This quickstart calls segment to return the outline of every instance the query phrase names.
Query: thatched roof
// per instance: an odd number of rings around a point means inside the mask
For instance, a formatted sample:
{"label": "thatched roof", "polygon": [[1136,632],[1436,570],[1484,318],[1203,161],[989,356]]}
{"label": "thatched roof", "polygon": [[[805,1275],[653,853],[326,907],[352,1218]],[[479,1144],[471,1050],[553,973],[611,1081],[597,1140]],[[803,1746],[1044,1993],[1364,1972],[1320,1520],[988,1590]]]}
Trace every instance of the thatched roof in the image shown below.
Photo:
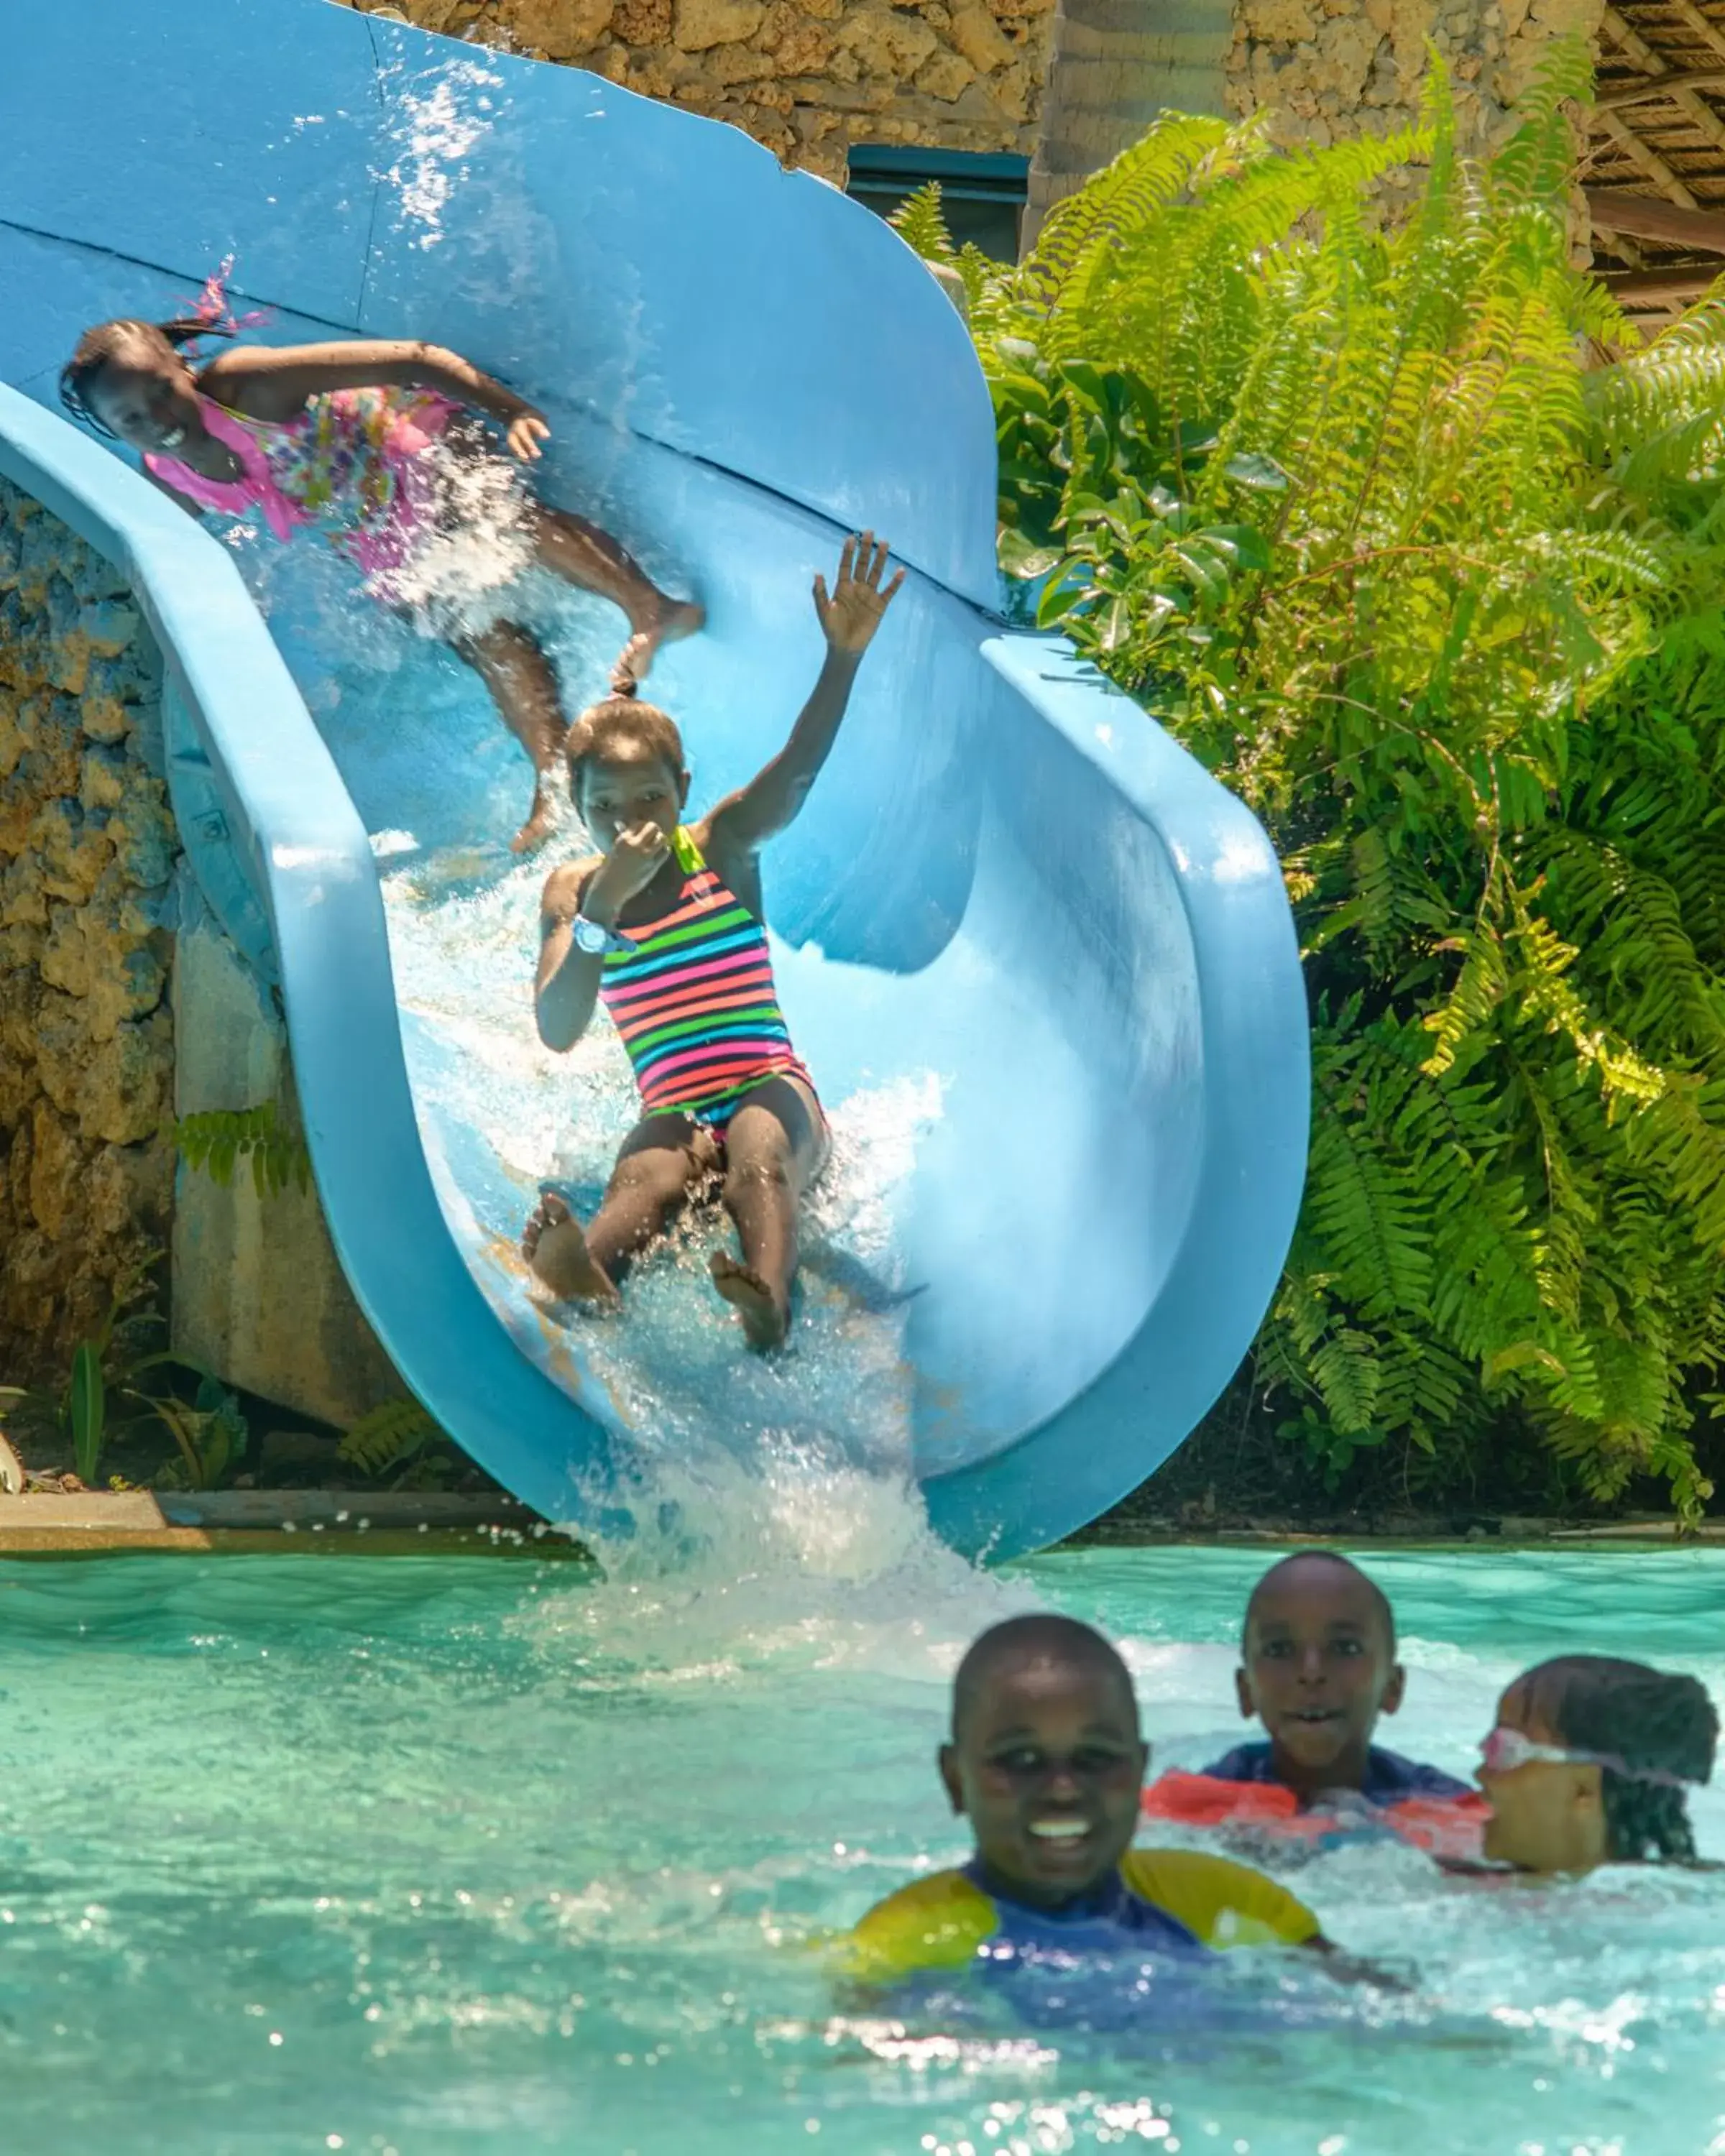
{"label": "thatched roof", "polygon": [[1591,216],[1595,265],[1634,311],[1667,314],[1690,302],[1725,270],[1725,8],[1709,15],[1693,0],[1621,0],[1605,8],[1599,39],[1597,97],[1582,176]]}

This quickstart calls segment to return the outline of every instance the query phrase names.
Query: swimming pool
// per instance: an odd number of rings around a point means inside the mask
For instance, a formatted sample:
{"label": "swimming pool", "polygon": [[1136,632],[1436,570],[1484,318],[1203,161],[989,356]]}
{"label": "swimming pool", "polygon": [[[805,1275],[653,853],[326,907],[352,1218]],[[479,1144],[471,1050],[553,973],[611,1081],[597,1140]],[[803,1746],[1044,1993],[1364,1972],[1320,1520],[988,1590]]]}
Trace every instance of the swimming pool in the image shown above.
{"label": "swimming pool", "polygon": [[[1323,1857],[1298,1883],[1339,1940],[1414,1964],[1419,1989],[1400,2003],[1347,1995],[1317,2022],[1203,2047],[1163,2039],[913,2042],[842,2017],[795,1940],[851,1917],[924,1862],[960,1851],[932,1774],[947,1672],[962,1644],[999,1614],[1042,1601],[1095,1620],[1125,1640],[1163,1758],[1203,1758],[1233,1732],[1230,1634],[1265,1552],[1187,1548],[1059,1553],[986,1578],[932,1546],[896,1499],[784,1486],[765,1503],[778,1546],[740,1539],[695,1575],[600,1578],[574,1563],[309,1556],[0,1563],[0,2144],[9,2156],[278,2156],[327,2149],[431,2156],[693,2156],[814,2148],[855,2156],[960,2156],[1119,2146],[1235,2155],[1693,2156],[1725,2146],[1725,1876],[1612,1874],[1553,1893],[1470,1890],[1440,1880],[1409,1852],[1368,1848]],[[1450,1764],[1468,1760],[1502,1681],[1525,1661],[1569,1647],[1635,1651],[1725,1685],[1725,1553],[1373,1553],[1366,1560],[1396,1600],[1413,1681],[1392,1742]],[[1696,1808],[1703,1851],[1725,1856],[1725,1800],[1707,1793]]]}

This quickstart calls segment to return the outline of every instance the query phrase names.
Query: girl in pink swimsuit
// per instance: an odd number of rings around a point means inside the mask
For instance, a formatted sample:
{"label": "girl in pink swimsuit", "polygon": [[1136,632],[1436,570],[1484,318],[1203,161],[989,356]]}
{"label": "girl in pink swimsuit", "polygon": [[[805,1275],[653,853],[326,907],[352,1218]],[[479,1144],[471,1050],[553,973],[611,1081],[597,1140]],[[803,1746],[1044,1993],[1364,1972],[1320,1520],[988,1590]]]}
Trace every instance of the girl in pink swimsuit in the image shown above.
{"label": "girl in pink swimsuit", "polygon": [[[424,595],[414,565],[427,557],[426,540],[468,521],[467,480],[495,500],[490,468],[501,466],[475,413],[495,422],[516,460],[536,461],[550,428],[541,413],[455,353],[421,341],[361,340],[275,348],[238,345],[195,367],[184,349],[207,335],[233,336],[239,328],[213,278],[195,316],[157,324],[117,319],[85,331],[60,379],[61,398],[75,415],[141,453],[147,474],[193,514],[258,515],[280,542],[302,526],[320,527],[364,573],[372,595],[399,606]],[[509,521],[521,543],[516,567],[536,564],[576,587],[611,598],[627,614],[631,632],[613,672],[613,688],[627,694],[646,673],[660,644],[697,630],[703,613],[660,592],[615,540],[578,516],[546,505],[526,488],[512,488]],[[477,628],[452,621],[435,630],[480,674],[504,720],[531,757],[536,777],[531,813],[513,844],[523,851],[545,839],[554,818],[547,783],[558,766],[567,729],[555,670],[540,644],[518,620],[498,617]]]}

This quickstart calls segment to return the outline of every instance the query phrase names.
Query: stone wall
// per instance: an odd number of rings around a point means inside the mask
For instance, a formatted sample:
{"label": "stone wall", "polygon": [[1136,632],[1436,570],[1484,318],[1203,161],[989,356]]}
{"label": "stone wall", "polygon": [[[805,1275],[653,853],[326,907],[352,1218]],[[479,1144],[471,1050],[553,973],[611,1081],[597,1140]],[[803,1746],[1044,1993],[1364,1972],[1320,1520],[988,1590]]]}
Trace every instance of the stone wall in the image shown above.
{"label": "stone wall", "polygon": [[1574,31],[1595,39],[1604,13],[1604,0],[1236,0],[1233,38],[1225,64],[1226,110],[1241,116],[1267,108],[1276,141],[1324,143],[1363,133],[1382,134],[1414,121],[1430,43],[1450,67],[1463,151],[1477,155],[1498,146],[1510,129],[1512,109],[1552,39]]}
{"label": "stone wall", "polygon": [[0,480],[0,1383],[63,1375],[72,1345],[101,1323],[116,1284],[164,1251],[172,1209],[173,1152],[167,1134],[175,1048],[167,993],[172,939],[164,923],[177,850],[162,772],[161,665],[153,642],[116,572],[47,511]]}
{"label": "stone wall", "polygon": [[1430,44],[1450,67],[1463,151],[1487,151],[1504,139],[1512,108],[1549,40],[1574,29],[1596,37],[1605,0],[346,0],[427,28],[591,69],[635,90],[739,126],[785,160],[843,182],[853,141],[1034,155],[1027,240],[1050,204],[1140,133],[1163,105],[1244,116],[1267,108],[1276,141],[1324,143],[1362,132],[1384,133],[1415,119]]}
{"label": "stone wall", "polygon": [[1055,0],[403,0],[400,4],[357,3],[431,29],[542,58],[577,64],[630,89],[740,126],[782,158],[843,183],[852,141],[1029,155],[1033,149]]}

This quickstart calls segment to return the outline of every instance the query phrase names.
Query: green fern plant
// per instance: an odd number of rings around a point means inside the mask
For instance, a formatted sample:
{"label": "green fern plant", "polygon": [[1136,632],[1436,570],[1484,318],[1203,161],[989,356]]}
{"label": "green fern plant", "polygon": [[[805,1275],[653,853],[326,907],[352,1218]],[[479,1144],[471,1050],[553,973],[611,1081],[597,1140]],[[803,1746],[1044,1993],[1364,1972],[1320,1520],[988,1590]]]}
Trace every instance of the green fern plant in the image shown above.
{"label": "green fern plant", "polygon": [[[1692,1446],[1702,1390],[1725,1353],[1725,633],[1716,603],[1725,556],[1725,296],[1647,345],[1568,251],[1568,100],[1588,93],[1588,55],[1573,41],[1548,54],[1505,149],[1485,165],[1458,156],[1446,80],[1435,64],[1418,131],[1284,154],[1260,127],[1173,114],[1050,217],[1026,263],[991,275],[971,321],[997,407],[1002,562],[1035,619],[1060,625],[1256,809],[1278,844],[1301,939],[1313,1014],[1315,1119],[1307,1199],[1286,1276],[1257,1348],[1258,1378],[1282,1401],[1283,1428],[1333,1485],[1368,1452],[1397,1454],[1409,1485],[1463,1482],[1507,1447],[1543,1455],[1582,1495],[1604,1502],[1653,1476],[1692,1519],[1712,1494]],[[1399,169],[1412,204],[1399,222],[1364,214],[1369,186]],[[932,203],[917,210],[918,244],[938,254]]]}
{"label": "green fern plant", "polygon": [[926,260],[957,272],[965,290],[968,308],[979,305],[999,268],[973,242],[955,248],[945,225],[940,183],[932,181],[912,191],[887,219],[905,242]]}
{"label": "green fern plant", "polygon": [[446,1478],[448,1462],[437,1455],[436,1448],[447,1446],[448,1440],[438,1423],[417,1401],[405,1398],[381,1404],[347,1430],[338,1445],[338,1457],[373,1481],[393,1474],[398,1482],[407,1477],[428,1484]]}
{"label": "green fern plant", "polygon": [[285,1125],[275,1102],[267,1101],[243,1111],[210,1111],[180,1118],[174,1127],[175,1143],[188,1166],[206,1173],[220,1188],[230,1185],[239,1162],[249,1160],[254,1188],[260,1199],[276,1194],[291,1186],[304,1193],[311,1188],[311,1160],[303,1137]]}
{"label": "green fern plant", "polygon": [[911,249],[926,259],[944,262],[954,261],[957,254],[944,222],[942,191],[938,182],[930,181],[913,190],[891,213],[887,221]]}

